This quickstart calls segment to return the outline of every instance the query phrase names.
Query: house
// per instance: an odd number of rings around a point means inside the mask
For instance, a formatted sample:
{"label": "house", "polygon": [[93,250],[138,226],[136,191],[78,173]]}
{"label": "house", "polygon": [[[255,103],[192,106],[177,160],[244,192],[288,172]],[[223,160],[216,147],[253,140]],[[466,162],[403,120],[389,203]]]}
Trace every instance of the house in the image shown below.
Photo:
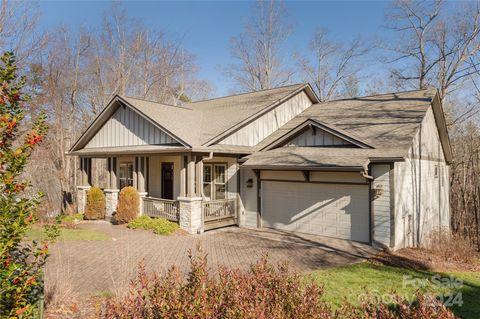
{"label": "house", "polygon": [[129,185],[136,187],[142,197],[141,211],[145,214],[164,217],[179,222],[181,227],[191,233],[229,225],[244,227],[267,227],[285,231],[321,235],[369,243],[373,245],[395,249],[424,243],[432,230],[449,227],[449,165],[452,155],[441,101],[436,90],[429,89],[371,96],[320,103],[309,84],[299,84],[278,88],[174,106],[116,95],[70,149],[69,154],[80,157],[80,175],[77,196],[78,210],[84,211],[86,192],[92,182],[92,159],[104,159],[109,183],[105,187],[108,217],[114,213],[120,188]]}

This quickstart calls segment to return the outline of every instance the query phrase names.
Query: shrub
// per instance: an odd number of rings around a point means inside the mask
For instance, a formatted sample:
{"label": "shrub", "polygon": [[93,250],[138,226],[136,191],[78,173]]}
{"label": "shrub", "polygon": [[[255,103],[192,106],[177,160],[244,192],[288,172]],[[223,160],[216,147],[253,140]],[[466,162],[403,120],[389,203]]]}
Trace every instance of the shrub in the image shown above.
{"label": "shrub", "polygon": [[303,286],[298,275],[290,274],[286,266],[275,267],[268,263],[268,259],[264,257],[247,272],[242,272],[238,270],[221,270],[218,277],[210,274],[207,267],[207,260],[203,254],[199,257],[191,257],[191,268],[186,280],[176,268],[172,267],[165,277],[157,275],[150,276],[146,273],[144,265],[140,264],[136,279],[131,282],[129,292],[125,297],[113,298],[106,302],[104,317],[109,318],[300,318],[324,318],[323,314],[329,314],[329,309],[321,300],[322,288],[317,285],[311,284]]}
{"label": "shrub", "polygon": [[84,218],[88,220],[96,220],[105,218],[105,208],[106,204],[105,200],[105,196],[103,192],[100,188],[96,187],[92,187],[88,190],[87,197],[87,203],[85,211]]}
{"label": "shrub", "polygon": [[152,230],[155,234],[164,235],[168,235],[173,233],[177,231],[179,227],[178,224],[169,221],[163,218],[151,218],[148,216],[144,215],[134,219],[128,223],[128,227],[134,229],[139,229],[137,228],[148,230]]}
{"label": "shrub", "polygon": [[393,297],[393,306],[374,299],[367,299],[359,308],[347,302],[339,310],[333,311],[322,298],[324,288],[312,282],[305,283],[300,275],[290,272],[286,264],[273,266],[265,255],[247,271],[223,268],[215,275],[208,270],[206,256],[199,251],[198,257],[190,255],[190,270],[185,279],[175,266],[171,268],[165,276],[147,274],[144,264],[140,263],[136,278],[132,281],[126,295],[112,298],[106,301],[102,316],[106,318],[254,318],[296,318],[300,319],[313,318],[364,318],[387,319],[400,318],[409,319],[430,318],[445,319],[456,318],[452,312],[447,309],[435,298],[418,294],[416,300],[412,303],[397,296]]}
{"label": "shrub", "polygon": [[[42,279],[43,267],[48,256],[48,241],[52,239],[47,237],[47,241],[40,243],[26,239],[26,233],[38,219],[37,211],[42,195],[29,189],[30,183],[25,178],[25,167],[30,161],[31,155],[45,136],[47,129],[45,116],[42,112],[36,120],[32,119],[29,110],[28,97],[24,92],[24,86],[27,79],[19,76],[13,53],[7,51],[0,58],[0,211],[0,318],[30,318],[36,316],[36,305],[42,293]],[[54,236],[55,230],[48,235]]]}
{"label": "shrub", "polygon": [[[417,291],[415,300],[404,299],[398,296],[393,296],[392,304],[387,304],[380,302],[375,298],[361,304],[361,312],[364,318],[370,318],[387,319],[394,318],[417,319],[421,318],[452,319],[458,318],[455,314],[445,307],[441,302],[431,295],[423,295]],[[358,311],[352,310],[353,313],[358,314],[360,313]]]}
{"label": "shrub", "polygon": [[119,195],[119,199],[115,216],[116,221],[122,223],[127,223],[131,221],[139,215],[140,196],[134,187],[129,186],[122,189]]}
{"label": "shrub", "polygon": [[449,229],[442,229],[438,231],[433,231],[427,239],[428,244],[426,248],[432,253],[445,261],[449,261],[460,262],[468,264],[474,264],[479,256],[479,255],[475,248],[471,245],[470,241],[458,234],[451,233]]}

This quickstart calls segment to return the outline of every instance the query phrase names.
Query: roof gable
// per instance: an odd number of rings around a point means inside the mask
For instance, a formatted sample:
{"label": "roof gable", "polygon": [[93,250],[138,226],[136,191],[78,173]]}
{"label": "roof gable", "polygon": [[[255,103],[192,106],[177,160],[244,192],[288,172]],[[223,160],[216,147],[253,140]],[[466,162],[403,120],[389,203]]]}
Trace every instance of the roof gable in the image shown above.
{"label": "roof gable", "polygon": [[70,153],[85,148],[120,147],[127,146],[152,145],[179,145],[188,146],[186,143],[161,126],[155,121],[125,101],[120,96],[115,96],[110,102],[85,131],[71,148]]}
{"label": "roof gable", "polygon": [[296,84],[289,86],[230,96],[216,99],[197,102],[188,104],[187,107],[203,112],[202,125],[202,145],[207,146],[217,143],[258,118],[272,110],[284,102],[302,92],[306,94],[311,103],[317,103],[318,99],[313,90],[309,84]]}
{"label": "roof gable", "polygon": [[312,119],[346,135],[377,149],[389,149],[393,148],[401,150],[406,155],[427,111],[431,106],[436,90],[419,90],[347,99],[315,104],[308,108],[271,135],[257,146],[256,150],[264,149],[307,120]]}
{"label": "roof gable", "polygon": [[180,144],[177,140],[156,126],[130,107],[121,105],[86,144],[84,148],[111,147],[135,146],[142,145],[171,145]]}
{"label": "roof gable", "polygon": [[284,135],[263,149],[268,150],[279,147],[284,146],[318,147],[342,147],[365,148],[372,148],[371,146],[324,123],[321,123],[312,119],[309,119],[289,131]]}

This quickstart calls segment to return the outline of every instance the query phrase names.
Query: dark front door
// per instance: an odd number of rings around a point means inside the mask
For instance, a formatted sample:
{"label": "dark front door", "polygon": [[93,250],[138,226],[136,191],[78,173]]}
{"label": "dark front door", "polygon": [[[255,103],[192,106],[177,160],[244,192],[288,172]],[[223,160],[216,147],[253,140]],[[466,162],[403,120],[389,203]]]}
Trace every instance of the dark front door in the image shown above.
{"label": "dark front door", "polygon": [[173,163],[162,163],[161,172],[162,197],[162,198],[167,199],[173,199],[173,179],[174,175],[173,168]]}

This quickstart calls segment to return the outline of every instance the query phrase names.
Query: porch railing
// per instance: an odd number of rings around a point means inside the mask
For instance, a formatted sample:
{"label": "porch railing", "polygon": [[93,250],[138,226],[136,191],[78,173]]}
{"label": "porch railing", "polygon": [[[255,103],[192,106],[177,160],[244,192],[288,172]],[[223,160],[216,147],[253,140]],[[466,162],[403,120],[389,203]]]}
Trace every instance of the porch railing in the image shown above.
{"label": "porch railing", "polygon": [[171,221],[179,222],[179,205],[178,201],[173,200],[163,199],[148,197],[143,197],[143,213],[151,217],[161,217]]}
{"label": "porch railing", "polygon": [[208,222],[211,221],[224,219],[229,218],[235,218],[236,214],[236,199],[222,199],[220,200],[204,201],[202,204],[202,209],[204,217],[204,222]]}

